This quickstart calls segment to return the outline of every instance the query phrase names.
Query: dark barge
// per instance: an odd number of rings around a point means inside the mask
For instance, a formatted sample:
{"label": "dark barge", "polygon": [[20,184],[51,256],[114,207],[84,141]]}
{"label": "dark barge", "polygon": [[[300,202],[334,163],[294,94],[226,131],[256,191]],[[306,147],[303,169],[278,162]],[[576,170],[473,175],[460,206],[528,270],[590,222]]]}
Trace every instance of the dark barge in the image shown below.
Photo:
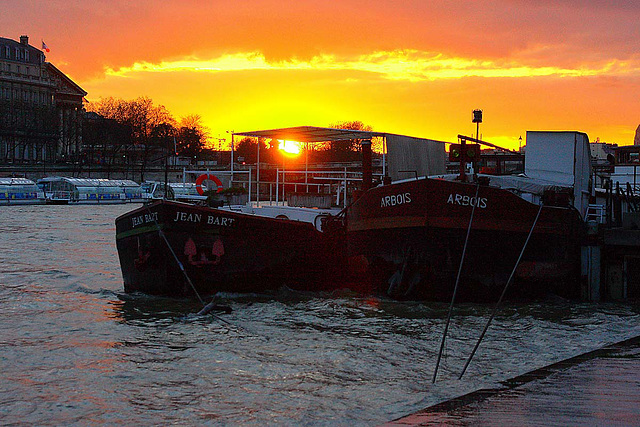
{"label": "dark barge", "polygon": [[[469,300],[494,300],[507,281],[511,271],[517,266],[511,297],[526,298],[552,293],[571,298],[580,297],[580,250],[586,235],[585,218],[591,192],[591,169],[588,136],[578,132],[527,132],[527,161],[525,174],[501,176],[472,173],[444,174],[444,142],[371,132],[303,127],[242,133],[237,135],[314,142],[358,139],[368,141],[373,137],[384,136],[390,159],[387,174],[397,179],[386,185],[371,186],[371,171],[365,168],[362,195],[344,209],[331,211],[311,210],[307,220],[278,219],[273,210],[250,206],[238,210],[196,206],[177,202],[161,201],[126,214],[116,219],[117,245],[126,291],[139,291],[152,294],[187,295],[191,292],[180,268],[181,264],[199,292],[259,292],[284,286],[312,291],[349,287],[360,292],[386,295],[400,299],[449,299],[460,270],[460,297]],[[398,180],[398,172],[414,170],[415,179]],[[392,166],[392,155],[405,160],[403,164]],[[482,142],[461,136],[463,151],[467,142]],[[282,206],[284,214],[298,208]],[[363,145],[364,158],[370,144]]]}
{"label": "dark barge", "polygon": [[123,215],[116,220],[116,241],[126,292],[137,291],[152,294],[185,296],[194,295],[180,267],[182,266],[199,293],[210,294],[221,291],[238,292],[260,292],[284,286],[306,290],[321,290],[326,286],[328,274],[336,264],[332,260],[331,242],[326,235],[317,230],[312,223],[267,217],[173,201],[160,200]]}

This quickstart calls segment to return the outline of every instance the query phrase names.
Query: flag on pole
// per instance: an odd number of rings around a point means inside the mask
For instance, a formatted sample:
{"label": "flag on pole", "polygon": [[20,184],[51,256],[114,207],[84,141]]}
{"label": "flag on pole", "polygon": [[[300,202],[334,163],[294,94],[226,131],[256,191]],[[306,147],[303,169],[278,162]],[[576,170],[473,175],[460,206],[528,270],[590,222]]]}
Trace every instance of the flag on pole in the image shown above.
{"label": "flag on pole", "polygon": [[46,52],[50,52],[50,50],[47,45],[46,45],[44,41],[42,41],[42,50],[45,50]]}

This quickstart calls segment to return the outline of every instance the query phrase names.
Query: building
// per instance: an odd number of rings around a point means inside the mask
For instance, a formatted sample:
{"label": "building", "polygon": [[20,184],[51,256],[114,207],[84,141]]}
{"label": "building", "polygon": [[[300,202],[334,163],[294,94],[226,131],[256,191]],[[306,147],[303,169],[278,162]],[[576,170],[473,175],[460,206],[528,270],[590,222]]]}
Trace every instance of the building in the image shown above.
{"label": "building", "polygon": [[599,139],[594,142],[590,142],[590,148],[592,160],[595,164],[611,163],[611,158],[615,156],[615,152],[618,147],[618,144],[613,144],[601,142],[600,143]]}
{"label": "building", "polygon": [[0,163],[32,163],[74,160],[80,151],[82,143],[82,132],[83,100],[87,93],[51,63],[47,62],[44,53],[39,49],[29,44],[28,36],[22,35],[19,41],[0,37]]}

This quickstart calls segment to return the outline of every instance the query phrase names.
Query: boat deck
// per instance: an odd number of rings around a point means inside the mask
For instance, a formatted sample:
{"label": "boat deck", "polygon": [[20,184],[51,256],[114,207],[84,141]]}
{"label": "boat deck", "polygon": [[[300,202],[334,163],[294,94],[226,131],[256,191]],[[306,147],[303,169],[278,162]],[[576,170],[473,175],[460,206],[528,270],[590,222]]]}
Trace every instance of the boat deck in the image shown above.
{"label": "boat deck", "polygon": [[556,363],[504,382],[497,389],[483,389],[436,405],[386,424],[384,426],[412,426],[445,425],[463,426],[472,425],[603,425],[636,426],[640,421],[640,336]]}

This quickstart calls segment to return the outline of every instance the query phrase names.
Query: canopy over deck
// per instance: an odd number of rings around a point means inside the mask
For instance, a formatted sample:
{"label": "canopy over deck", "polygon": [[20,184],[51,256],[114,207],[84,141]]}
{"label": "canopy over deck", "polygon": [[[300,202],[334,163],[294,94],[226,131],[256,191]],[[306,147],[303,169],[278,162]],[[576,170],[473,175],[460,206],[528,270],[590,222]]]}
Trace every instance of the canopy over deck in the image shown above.
{"label": "canopy over deck", "polygon": [[383,148],[383,175],[387,176],[387,164],[386,157],[388,151],[389,157],[388,172],[392,180],[400,179],[403,172],[414,171],[418,175],[425,175],[441,174],[445,172],[444,159],[445,154],[444,150],[445,142],[388,133],[358,130],[329,128],[309,126],[294,127],[246,132],[235,132],[231,135],[293,141],[308,143],[332,142],[354,140],[369,140],[375,137],[384,137]]}
{"label": "canopy over deck", "polygon": [[383,132],[328,128],[308,126],[300,126],[295,127],[267,130],[262,130],[246,132],[234,132],[233,135],[261,138],[266,138],[302,142],[311,143],[318,142],[339,141],[359,139],[370,139],[374,137],[385,137],[387,134]]}

